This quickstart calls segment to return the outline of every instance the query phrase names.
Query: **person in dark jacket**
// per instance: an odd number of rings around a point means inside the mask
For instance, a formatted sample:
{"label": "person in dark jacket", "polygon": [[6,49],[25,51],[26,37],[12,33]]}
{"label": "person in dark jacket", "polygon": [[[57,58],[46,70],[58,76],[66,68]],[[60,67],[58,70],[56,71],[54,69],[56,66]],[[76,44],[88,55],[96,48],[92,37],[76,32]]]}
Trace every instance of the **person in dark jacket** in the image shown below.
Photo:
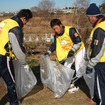
{"label": "person in dark jacket", "polygon": [[15,74],[11,73],[11,69],[13,69],[13,64],[12,60],[15,58],[17,58],[24,66],[26,68],[28,67],[27,64],[25,52],[25,49],[23,43],[23,38],[24,36],[23,31],[22,29],[25,24],[32,18],[32,12],[28,9],[23,9],[19,11],[16,16],[13,17],[9,19],[6,19],[1,22],[0,23],[0,76],[2,77],[5,82],[7,86],[8,93],[10,101],[10,105],[19,105],[19,102],[17,96],[15,84],[15,80],[13,75]]}
{"label": "person in dark jacket", "polygon": [[[69,58],[74,56],[74,63],[75,61],[73,69],[77,70],[76,71],[76,76],[79,77],[80,75],[79,66],[80,68],[80,63],[84,57],[85,49],[84,44],[77,29],[75,27],[71,26],[63,26],[63,25],[59,19],[52,19],[50,23],[51,28],[53,29],[55,33],[54,37],[54,41],[51,45],[49,49],[45,54],[45,55],[49,55],[55,51],[56,52],[57,60],[61,63],[70,68],[69,66],[70,64],[69,60],[71,59]],[[73,83],[72,85],[71,83],[70,88],[68,91],[71,93],[73,93],[79,89],[79,87],[77,86],[75,87]],[[66,60],[67,62],[64,61]]]}
{"label": "person in dark jacket", "polygon": [[90,38],[89,38],[91,42],[89,48],[90,48],[88,56],[89,56],[89,61],[87,66],[86,71],[87,74],[91,74],[93,72],[93,68],[95,71],[95,75],[94,92],[94,96],[92,98],[93,101],[96,102],[97,105],[105,105],[105,87],[104,89],[105,85],[105,18],[102,14],[98,6],[94,3],[93,3],[87,8],[86,13],[86,14],[88,18],[90,23],[92,24],[93,28],[90,35]]}

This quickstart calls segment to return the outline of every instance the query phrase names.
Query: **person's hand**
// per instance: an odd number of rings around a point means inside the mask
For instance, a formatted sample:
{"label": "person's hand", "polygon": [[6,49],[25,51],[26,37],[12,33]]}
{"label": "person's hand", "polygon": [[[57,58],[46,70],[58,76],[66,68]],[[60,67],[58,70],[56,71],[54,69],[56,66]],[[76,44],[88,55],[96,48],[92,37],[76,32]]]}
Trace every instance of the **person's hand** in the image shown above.
{"label": "person's hand", "polygon": [[24,64],[24,69],[27,71],[29,71],[29,65],[27,63],[25,66]]}
{"label": "person's hand", "polygon": [[93,70],[92,68],[86,67],[86,74],[91,74]]}
{"label": "person's hand", "polygon": [[72,57],[74,55],[74,51],[72,50],[70,50],[67,56],[68,57]]}

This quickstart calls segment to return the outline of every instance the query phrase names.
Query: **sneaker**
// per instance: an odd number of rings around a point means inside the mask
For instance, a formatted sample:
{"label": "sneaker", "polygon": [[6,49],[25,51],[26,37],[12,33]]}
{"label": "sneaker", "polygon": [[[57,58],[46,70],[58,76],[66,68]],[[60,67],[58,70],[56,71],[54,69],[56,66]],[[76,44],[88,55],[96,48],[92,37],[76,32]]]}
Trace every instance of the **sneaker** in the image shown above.
{"label": "sneaker", "polygon": [[59,98],[61,97],[57,94],[55,94],[54,98]]}
{"label": "sneaker", "polygon": [[72,83],[72,85],[71,83],[69,89],[70,87],[70,89],[76,86]]}
{"label": "sneaker", "polygon": [[68,92],[70,93],[74,93],[78,91],[79,89],[79,87],[74,86],[74,87],[69,89]]}
{"label": "sneaker", "polygon": [[90,103],[96,103],[90,98],[89,98],[86,100]]}

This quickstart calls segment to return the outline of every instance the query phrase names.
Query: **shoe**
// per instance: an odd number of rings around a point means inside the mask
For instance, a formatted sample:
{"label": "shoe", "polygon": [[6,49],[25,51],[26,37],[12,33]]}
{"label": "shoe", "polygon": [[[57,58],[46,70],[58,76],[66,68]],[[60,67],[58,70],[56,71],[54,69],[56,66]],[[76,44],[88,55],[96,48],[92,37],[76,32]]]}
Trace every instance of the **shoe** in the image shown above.
{"label": "shoe", "polygon": [[57,94],[55,94],[54,98],[59,98],[61,97]]}
{"label": "shoe", "polygon": [[77,92],[79,89],[80,88],[75,86],[71,88],[67,91],[72,94],[73,93]]}
{"label": "shoe", "polygon": [[69,87],[70,89],[76,86],[72,83],[72,85],[71,83]]}
{"label": "shoe", "polygon": [[86,100],[90,103],[96,103],[90,98],[89,98]]}

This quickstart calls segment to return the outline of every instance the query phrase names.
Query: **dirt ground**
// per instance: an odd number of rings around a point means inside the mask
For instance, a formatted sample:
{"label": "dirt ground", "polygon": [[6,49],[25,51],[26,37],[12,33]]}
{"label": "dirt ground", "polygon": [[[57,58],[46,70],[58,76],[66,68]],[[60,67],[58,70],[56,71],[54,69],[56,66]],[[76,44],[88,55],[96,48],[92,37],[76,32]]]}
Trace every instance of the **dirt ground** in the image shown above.
{"label": "dirt ground", "polygon": [[[40,67],[38,66],[36,66],[33,71],[37,79],[37,81],[38,81],[36,85],[29,94],[26,94],[28,95],[19,101],[21,101],[21,105],[55,105],[53,104],[60,105],[95,105],[95,104],[87,102],[87,99],[89,95],[87,86],[86,85],[83,79],[79,80],[81,81],[79,87],[80,85],[80,88],[78,92],[71,94],[67,92],[66,92],[64,96],[58,99],[55,99],[54,97],[54,93],[41,83],[40,74],[39,69],[40,71]],[[5,87],[4,84],[3,85],[0,81],[0,105],[9,105],[8,100],[7,92]]]}
{"label": "dirt ground", "polygon": [[[69,94],[68,91],[62,98],[58,99],[54,99],[54,95],[52,91],[50,90],[45,86],[41,83],[40,76],[40,67],[38,66],[36,66],[33,70],[34,73],[37,78],[38,82],[31,92],[25,97],[21,100],[21,105],[55,105],[53,104],[60,105],[96,105],[94,104],[89,103],[85,100],[89,97],[88,96],[87,94],[88,90],[86,86],[83,81],[81,82],[79,91],[73,94]],[[38,37],[40,35],[39,39],[42,35],[45,35],[45,33],[49,33],[48,34],[52,33],[52,30],[49,25],[49,20],[53,19],[52,18],[59,17],[62,21],[64,24],[65,25],[69,25],[73,24],[69,22],[73,22],[73,23],[75,22],[71,20],[77,20],[73,18],[75,17],[71,15],[63,15],[62,17],[62,13],[60,16],[54,15],[54,17],[52,16],[53,15],[49,16],[45,15],[44,20],[42,15],[42,17],[36,17],[36,16],[32,19],[30,23],[27,24],[27,26],[25,26],[25,33],[28,33],[30,36],[30,33],[34,33],[32,34],[35,38],[35,34],[34,34],[35,32]],[[0,105],[9,105],[8,100],[7,92],[5,86],[0,81]],[[82,24],[83,29],[81,28],[82,30],[81,32],[83,37],[84,35],[85,37],[85,33],[82,32],[84,29],[83,25]],[[3,20],[4,18],[5,17],[0,17],[0,20]],[[81,23],[85,23],[85,25],[88,23],[84,22],[79,22]],[[83,21],[86,19],[80,19]],[[43,50],[47,50],[44,48],[43,46]],[[82,17],[84,18],[83,15]],[[26,36],[28,37],[27,34]],[[47,18],[45,17],[47,16]],[[7,18],[6,16],[5,18]],[[41,32],[40,30],[41,28]]]}
{"label": "dirt ground", "polygon": [[[48,88],[44,85],[42,84],[40,76],[40,67],[38,64],[36,67],[35,65],[32,69],[32,70],[35,75],[37,79],[37,83],[30,93],[22,99],[20,100],[21,104],[22,105],[55,105],[53,104],[60,105],[96,105],[93,103],[89,103],[87,100],[89,96],[89,92],[88,88],[85,83],[83,79],[80,79],[80,82],[79,87],[80,87],[79,91],[78,91],[75,93],[71,94],[67,92],[66,92],[64,96],[58,99],[55,99],[54,97],[54,93]],[[0,105],[9,105],[7,91],[5,86],[0,80]],[[39,55],[34,58],[36,59],[40,59],[40,56]],[[52,59],[54,58],[53,56]]]}

